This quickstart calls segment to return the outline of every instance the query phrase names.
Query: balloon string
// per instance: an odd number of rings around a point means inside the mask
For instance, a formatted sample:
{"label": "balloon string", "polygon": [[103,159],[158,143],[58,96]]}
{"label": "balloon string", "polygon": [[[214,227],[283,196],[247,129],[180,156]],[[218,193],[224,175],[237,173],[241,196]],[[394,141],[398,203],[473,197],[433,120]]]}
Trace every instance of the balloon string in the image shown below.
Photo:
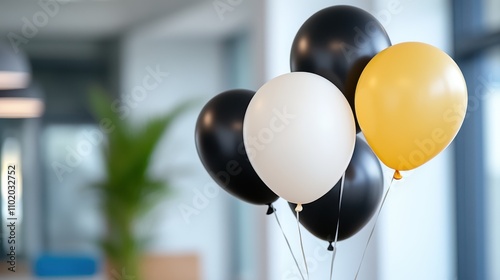
{"label": "balloon string", "polygon": [[385,194],[381,204],[379,208],[376,216],[375,221],[369,236],[365,247],[363,253],[357,272],[354,279],[356,280],[359,274],[365,255],[367,251],[368,246],[374,233],[375,228],[377,224],[381,211],[385,203],[385,202],[395,178],[393,177]]}
{"label": "balloon string", "polygon": [[340,193],[339,202],[339,206],[338,217],[337,221],[335,237],[334,241],[332,258],[331,263],[330,276],[330,280],[334,279],[333,278],[333,272],[334,262],[336,255],[337,250],[336,245],[337,245],[339,228],[340,221],[340,217],[341,205],[343,196],[345,177],[345,171],[341,179]]}
{"label": "balloon string", "polygon": [[299,216],[300,211],[297,211],[297,209],[301,208],[300,205],[301,207],[300,203],[297,207],[296,212],[298,232],[299,234],[300,244],[303,258],[306,270],[307,279],[309,279],[309,272],[306,257],[304,249],[302,236],[300,227]]}
{"label": "balloon string", "polygon": [[273,212],[276,219],[278,225],[284,238],[286,242],[291,255],[303,280],[305,280],[305,279],[299,265],[297,260],[293,252],[289,241],[285,234],[278,217],[276,211],[272,205],[272,204],[269,206],[273,208]]}

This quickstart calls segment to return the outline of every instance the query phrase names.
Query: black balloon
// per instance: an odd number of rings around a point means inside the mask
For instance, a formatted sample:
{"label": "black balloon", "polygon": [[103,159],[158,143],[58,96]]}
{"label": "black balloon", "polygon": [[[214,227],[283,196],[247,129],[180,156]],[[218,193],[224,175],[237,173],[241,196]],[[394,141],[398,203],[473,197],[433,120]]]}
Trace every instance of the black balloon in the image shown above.
{"label": "black balloon", "polygon": [[[369,221],[375,212],[383,194],[383,176],[381,167],[377,158],[368,145],[361,139],[357,136],[353,157],[346,171],[345,176],[344,190],[341,204],[338,237],[338,241],[343,240],[352,236],[362,229]],[[341,184],[341,180],[326,195],[311,203],[303,205],[303,209],[300,213],[300,223],[310,232],[317,237],[329,242],[334,242],[339,212],[339,203]],[[294,211],[296,204],[289,203],[290,208]]]}
{"label": "black balloon", "polygon": [[[342,5],[329,7],[314,14],[300,28],[293,42],[291,53],[291,72],[299,71],[315,73],[327,79],[337,86],[345,96],[349,103],[355,117],[354,101],[355,91],[358,80],[367,63],[378,53],[392,44],[385,30],[375,17],[363,10],[355,7]],[[361,131],[356,118],[356,130]]]}
{"label": "black balloon", "polygon": [[270,190],[258,176],[249,162],[243,142],[243,121],[246,110],[255,92],[247,90],[231,90],[222,93],[211,99],[204,107],[199,115],[196,125],[195,140],[198,154],[205,168],[214,180],[225,190],[240,199],[253,204],[266,204],[268,205],[277,200],[278,196]]}

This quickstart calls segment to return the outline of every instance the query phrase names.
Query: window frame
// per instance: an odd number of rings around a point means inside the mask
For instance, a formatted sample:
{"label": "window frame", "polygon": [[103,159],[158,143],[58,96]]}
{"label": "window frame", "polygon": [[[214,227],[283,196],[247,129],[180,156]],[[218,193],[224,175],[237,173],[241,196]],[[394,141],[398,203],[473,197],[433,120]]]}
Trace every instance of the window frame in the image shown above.
{"label": "window frame", "polygon": [[[466,119],[455,141],[455,152],[456,215],[457,269],[458,280],[474,279],[479,280],[488,279],[488,262],[486,252],[486,195],[484,133],[484,108],[480,101],[473,105],[469,102]],[[462,70],[467,82],[469,99],[480,100],[481,89],[478,78],[484,71],[484,54],[489,50],[500,45],[500,30],[486,32],[482,22],[484,1],[472,0],[452,0],[454,52],[455,59]]]}

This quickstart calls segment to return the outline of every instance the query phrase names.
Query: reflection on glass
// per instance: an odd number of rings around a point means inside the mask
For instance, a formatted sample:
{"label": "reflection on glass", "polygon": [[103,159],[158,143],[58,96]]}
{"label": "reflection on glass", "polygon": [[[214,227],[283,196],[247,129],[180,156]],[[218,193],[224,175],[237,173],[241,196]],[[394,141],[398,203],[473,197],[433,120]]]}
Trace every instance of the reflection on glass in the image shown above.
{"label": "reflection on glass", "polygon": [[65,252],[70,253],[97,252],[97,241],[103,226],[99,211],[98,196],[91,186],[103,176],[103,163],[100,149],[101,139],[94,137],[92,132],[97,128],[92,125],[51,125],[44,130],[43,137],[43,165],[46,179],[45,210],[47,214],[45,228],[48,243],[46,248],[51,252]]}
{"label": "reflection on glass", "polygon": [[500,198],[500,125],[500,93],[500,73],[498,65],[500,65],[500,48],[496,48],[493,52],[489,53],[488,58],[488,67],[484,73],[486,73],[485,78],[487,82],[483,90],[483,100],[485,107],[485,131],[486,171],[486,210],[487,240],[486,244],[489,272],[487,279],[500,279],[500,266],[497,265],[500,263],[500,204],[498,201]]}

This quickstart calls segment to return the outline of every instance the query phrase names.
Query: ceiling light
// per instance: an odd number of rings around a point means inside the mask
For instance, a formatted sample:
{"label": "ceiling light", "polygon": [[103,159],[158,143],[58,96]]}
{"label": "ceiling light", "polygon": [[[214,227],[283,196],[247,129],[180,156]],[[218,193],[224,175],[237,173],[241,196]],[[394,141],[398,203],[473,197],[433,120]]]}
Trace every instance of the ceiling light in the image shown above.
{"label": "ceiling light", "polygon": [[44,110],[44,102],[41,96],[40,90],[36,87],[31,87],[26,89],[8,90],[0,90],[0,118],[34,118],[39,117],[43,114]]}

